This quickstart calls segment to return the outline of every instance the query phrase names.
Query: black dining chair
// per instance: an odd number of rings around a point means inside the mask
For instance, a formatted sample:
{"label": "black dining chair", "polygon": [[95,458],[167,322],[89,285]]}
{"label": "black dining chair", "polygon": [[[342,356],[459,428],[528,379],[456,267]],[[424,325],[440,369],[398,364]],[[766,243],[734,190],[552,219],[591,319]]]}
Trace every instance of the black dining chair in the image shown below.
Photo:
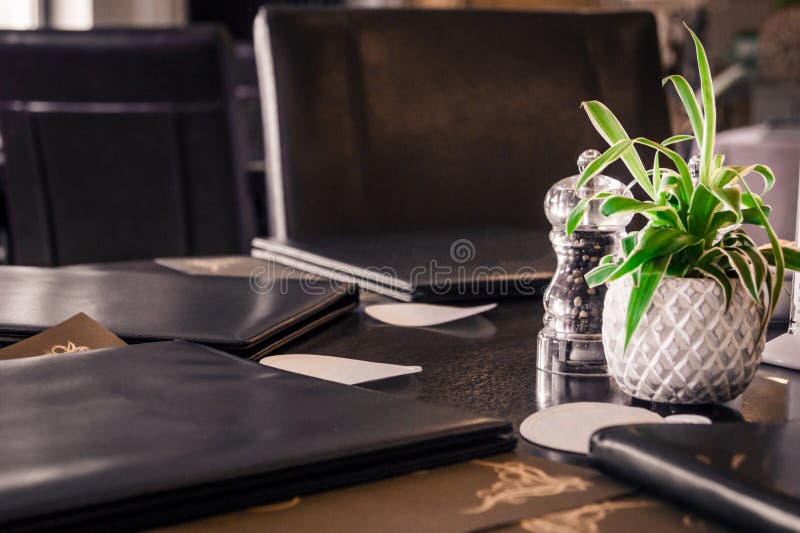
{"label": "black dining chair", "polygon": [[32,265],[55,265],[174,256],[243,252],[254,232],[254,208],[246,186],[238,122],[232,105],[230,72],[231,48],[224,31],[211,25],[178,29],[108,29],[83,32],[57,31],[0,31],[0,130],[5,158],[5,188],[12,263]]}
{"label": "black dining chair", "polygon": [[542,198],[552,183],[576,172],[576,159],[583,149],[605,146],[579,105],[582,100],[599,99],[609,105],[632,134],[662,139],[670,135],[654,17],[647,13],[565,13],[470,10],[312,9],[263,7],[255,22],[254,34],[264,114],[271,233],[278,238],[305,238],[335,234],[392,232],[497,225],[548,229]]}

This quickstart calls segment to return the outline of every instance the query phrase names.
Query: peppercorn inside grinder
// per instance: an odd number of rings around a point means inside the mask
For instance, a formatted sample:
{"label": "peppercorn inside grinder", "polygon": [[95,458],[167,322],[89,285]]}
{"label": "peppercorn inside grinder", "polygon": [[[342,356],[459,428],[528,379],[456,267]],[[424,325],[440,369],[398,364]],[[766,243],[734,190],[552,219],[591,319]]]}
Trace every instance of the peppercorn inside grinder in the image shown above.
{"label": "peppercorn inside grinder", "polygon": [[[568,236],[565,227],[569,213],[582,199],[591,197],[600,192],[632,197],[622,182],[604,175],[597,175],[579,189],[574,188],[581,174],[560,180],[551,187],[545,198],[545,214],[553,226],[550,239],[557,255],[557,269],[544,294],[544,327],[539,333],[537,343],[537,369],[558,374],[596,376],[607,376],[607,365],[601,337],[603,304],[607,288],[604,284],[590,289],[584,278],[589,271],[596,267],[604,256],[616,253],[631,215],[605,217],[600,210],[603,200],[591,201],[576,230]],[[601,154],[595,150],[585,150],[577,160],[580,173]]]}

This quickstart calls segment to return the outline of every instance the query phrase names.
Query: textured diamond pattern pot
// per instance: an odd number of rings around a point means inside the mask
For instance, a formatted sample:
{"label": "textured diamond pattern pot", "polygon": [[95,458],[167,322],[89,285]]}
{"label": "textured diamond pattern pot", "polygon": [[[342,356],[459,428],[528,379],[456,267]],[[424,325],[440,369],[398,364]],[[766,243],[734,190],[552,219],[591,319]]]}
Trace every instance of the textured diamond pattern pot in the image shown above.
{"label": "textured diamond pattern pot", "polygon": [[729,309],[725,311],[724,295],[718,284],[709,279],[682,279],[670,277],[663,278],[628,347],[627,353],[623,354],[626,314],[632,283],[630,275],[609,284],[604,306],[602,336],[610,373],[624,392],[640,399],[656,402],[695,404],[727,401],[739,395],[751,382],[759,365],[765,340],[759,331],[764,311],[753,302],[740,282],[733,283],[735,289]]}

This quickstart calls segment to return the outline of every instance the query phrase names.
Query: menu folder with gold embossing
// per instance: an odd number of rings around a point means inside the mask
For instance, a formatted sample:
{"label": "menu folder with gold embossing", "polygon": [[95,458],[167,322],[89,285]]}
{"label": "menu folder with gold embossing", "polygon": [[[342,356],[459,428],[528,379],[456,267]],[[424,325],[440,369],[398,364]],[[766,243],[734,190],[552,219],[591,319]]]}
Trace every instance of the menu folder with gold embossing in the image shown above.
{"label": "menu folder with gold embossing", "polygon": [[246,507],[291,499],[295,496],[510,450],[515,446],[511,424],[409,399],[281,371],[189,342],[171,341],[79,352],[61,357],[38,357],[0,361],[0,531],[49,528],[140,529]]}
{"label": "menu folder with gold embossing", "polygon": [[244,357],[257,359],[286,343],[346,313],[357,305],[358,295],[356,286],[327,280],[318,280],[314,283],[264,277],[243,278],[182,275],[168,270],[161,272],[100,271],[12,266],[0,266],[0,342],[13,343],[41,332],[80,312],[85,313],[128,343],[181,339],[207,345]]}

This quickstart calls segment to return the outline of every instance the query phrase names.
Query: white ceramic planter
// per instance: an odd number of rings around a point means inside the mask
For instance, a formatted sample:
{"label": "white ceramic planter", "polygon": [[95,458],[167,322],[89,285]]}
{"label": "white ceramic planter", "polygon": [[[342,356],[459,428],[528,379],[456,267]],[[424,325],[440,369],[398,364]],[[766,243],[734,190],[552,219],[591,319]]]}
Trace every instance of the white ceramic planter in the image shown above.
{"label": "white ceramic planter", "polygon": [[765,340],[760,331],[763,312],[752,300],[741,283],[737,281],[730,306],[726,313],[723,292],[717,283],[709,279],[682,279],[670,277],[663,278],[628,347],[627,353],[623,354],[626,312],[632,285],[630,275],[609,284],[604,305],[602,337],[610,373],[624,392],[641,399],[655,402],[695,404],[727,401],[739,395],[751,382],[759,365]]}

